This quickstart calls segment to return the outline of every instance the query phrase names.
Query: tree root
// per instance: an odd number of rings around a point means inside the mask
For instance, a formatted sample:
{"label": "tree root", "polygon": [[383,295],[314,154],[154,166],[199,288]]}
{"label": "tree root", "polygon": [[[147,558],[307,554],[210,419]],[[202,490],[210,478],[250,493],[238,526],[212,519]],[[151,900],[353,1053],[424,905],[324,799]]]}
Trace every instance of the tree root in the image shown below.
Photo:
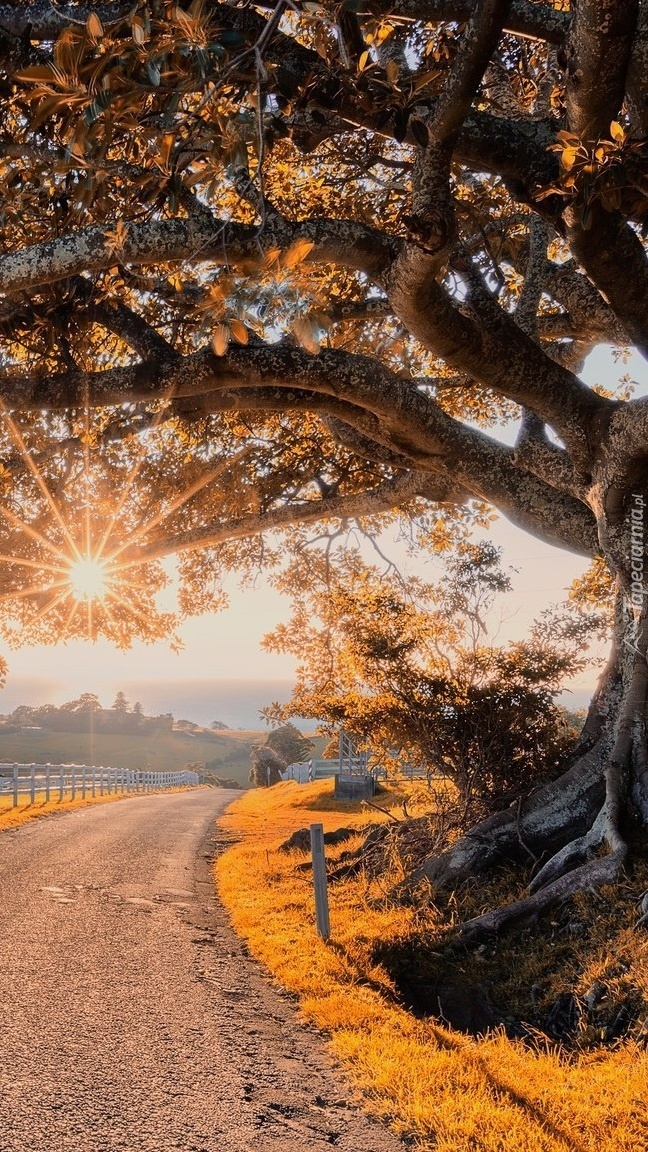
{"label": "tree root", "polygon": [[555,854],[540,869],[531,881],[528,887],[529,894],[533,894],[548,886],[578,864],[587,862],[605,841],[606,837],[606,824],[605,809],[602,808],[594,823],[586,834],[571,841]]}
{"label": "tree root", "polygon": [[615,883],[622,874],[628,853],[624,845],[603,858],[592,860],[555,880],[534,894],[465,922],[459,929],[454,942],[455,947],[472,947],[507,928],[523,922],[535,920],[541,913],[579,892],[594,889],[603,885]]}
{"label": "tree root", "polygon": [[605,799],[604,761],[610,743],[599,742],[580,758],[557,780],[540,788],[520,804],[488,818],[477,825],[445,851],[427,860],[411,874],[407,886],[411,890],[423,879],[430,881],[438,888],[448,888],[489,870],[500,861],[528,863],[530,857],[541,858],[558,851],[582,837],[587,837]]}

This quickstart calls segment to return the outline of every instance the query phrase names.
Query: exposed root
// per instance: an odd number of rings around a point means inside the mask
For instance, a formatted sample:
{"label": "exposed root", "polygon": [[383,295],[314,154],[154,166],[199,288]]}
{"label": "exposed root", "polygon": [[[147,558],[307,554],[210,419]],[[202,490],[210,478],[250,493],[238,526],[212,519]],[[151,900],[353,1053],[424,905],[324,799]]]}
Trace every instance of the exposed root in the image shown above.
{"label": "exposed root", "polygon": [[604,808],[600,812],[590,830],[586,834],[571,841],[550,858],[531,881],[527,890],[532,894],[541,890],[578,865],[588,861],[605,840],[605,823]]}
{"label": "exposed root", "polygon": [[409,887],[414,887],[422,878],[431,881],[439,888],[448,888],[489,870],[500,861],[528,863],[530,856],[537,859],[562,849],[566,844],[588,835],[605,799],[604,765],[606,745],[599,742],[575,763],[557,780],[540,788],[518,804],[481,822],[444,852],[424,862],[410,877]]}
{"label": "exposed root", "polygon": [[578,892],[617,882],[621,875],[628,855],[627,847],[623,846],[603,858],[592,860],[561,877],[534,894],[470,920],[461,926],[455,941],[456,946],[471,947],[515,924],[536,919],[540,914]]}

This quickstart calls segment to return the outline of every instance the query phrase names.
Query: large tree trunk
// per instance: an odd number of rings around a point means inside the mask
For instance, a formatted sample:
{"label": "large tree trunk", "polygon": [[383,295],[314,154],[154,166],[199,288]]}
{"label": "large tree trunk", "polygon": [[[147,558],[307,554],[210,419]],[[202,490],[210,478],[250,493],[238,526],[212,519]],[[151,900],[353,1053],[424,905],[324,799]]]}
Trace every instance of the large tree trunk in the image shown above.
{"label": "large tree trunk", "polygon": [[502,862],[519,864],[531,878],[525,897],[508,906],[494,910],[463,925],[459,931],[459,942],[469,945],[516,922],[533,917],[577,891],[617,880],[630,856],[629,842],[639,841],[648,824],[648,758],[646,748],[646,705],[648,693],[648,616],[645,603],[635,610],[623,591],[618,597],[613,649],[587,717],[579,743],[565,772],[556,780],[523,797],[511,807],[479,823],[443,853],[428,860],[410,876],[410,887],[425,879],[439,888],[451,887]]}

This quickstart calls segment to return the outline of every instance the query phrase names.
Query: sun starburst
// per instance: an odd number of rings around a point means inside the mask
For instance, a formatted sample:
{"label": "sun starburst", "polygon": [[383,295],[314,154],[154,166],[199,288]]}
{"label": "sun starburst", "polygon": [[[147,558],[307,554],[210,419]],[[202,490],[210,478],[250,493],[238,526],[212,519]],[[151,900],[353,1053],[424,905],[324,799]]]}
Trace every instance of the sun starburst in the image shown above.
{"label": "sun starburst", "polygon": [[69,580],[74,597],[78,600],[103,600],[109,589],[109,574],[107,564],[90,555],[70,563],[68,572]]}
{"label": "sun starburst", "polygon": [[143,502],[137,483],[145,464],[146,444],[139,444],[134,460],[125,453],[117,465],[97,453],[93,459],[87,447],[90,437],[86,426],[81,457],[74,470],[74,482],[60,483],[60,472],[72,472],[67,457],[58,471],[45,471],[29,450],[27,432],[23,433],[0,401],[0,422],[23,463],[20,484],[0,498],[0,528],[5,548],[0,553],[0,629],[11,644],[64,640],[81,634],[93,639],[102,634],[121,647],[127,647],[134,636],[151,640],[174,635],[177,624],[176,614],[158,609],[155,596],[169,582],[156,550],[161,525],[177,514],[208,485],[214,485],[227,467],[224,461],[217,468],[207,465],[197,480],[161,501],[150,496]]}

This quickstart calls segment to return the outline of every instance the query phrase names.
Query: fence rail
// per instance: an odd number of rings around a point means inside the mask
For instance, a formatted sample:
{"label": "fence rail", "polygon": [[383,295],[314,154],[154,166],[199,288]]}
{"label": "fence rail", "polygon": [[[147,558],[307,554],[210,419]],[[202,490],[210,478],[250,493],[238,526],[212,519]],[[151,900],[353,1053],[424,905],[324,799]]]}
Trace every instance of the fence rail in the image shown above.
{"label": "fence rail", "polygon": [[56,796],[61,801],[67,793],[73,799],[116,794],[147,793],[199,784],[199,775],[193,771],[165,772],[139,771],[74,764],[0,764],[0,798],[7,795],[12,797],[12,807],[18,806],[20,796],[29,795],[32,804],[37,794],[44,794],[46,803]]}

